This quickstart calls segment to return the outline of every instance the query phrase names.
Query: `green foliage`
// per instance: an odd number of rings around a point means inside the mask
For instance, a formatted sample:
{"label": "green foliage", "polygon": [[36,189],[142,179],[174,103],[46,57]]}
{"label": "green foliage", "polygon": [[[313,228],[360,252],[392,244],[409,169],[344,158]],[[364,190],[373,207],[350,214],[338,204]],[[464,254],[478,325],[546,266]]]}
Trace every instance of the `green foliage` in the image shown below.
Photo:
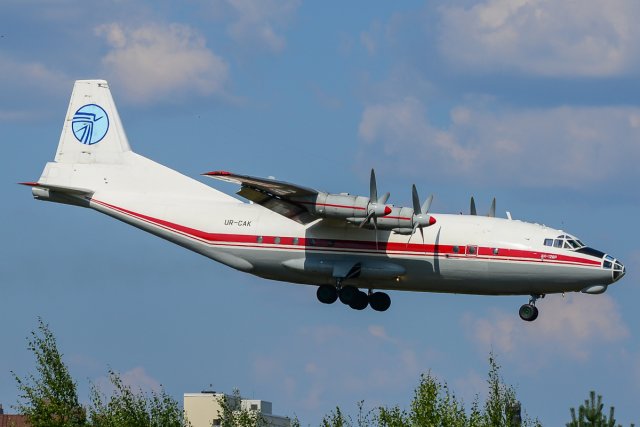
{"label": "green foliage", "polygon": [[[514,389],[504,383],[499,373],[500,368],[492,354],[488,360],[490,367],[488,377],[488,396],[482,408],[476,397],[468,412],[463,404],[450,389],[446,382],[440,382],[431,373],[423,374],[416,389],[408,410],[404,410],[397,406],[387,407],[383,406],[378,408],[373,415],[363,412],[363,402],[359,403],[359,415],[357,421],[358,427],[374,425],[381,427],[504,427],[539,426],[538,420],[533,421],[527,418],[520,420],[520,408]],[[336,409],[322,419],[321,427],[340,427],[353,425],[350,417],[344,415],[340,408]]]}
{"label": "green foliage", "polygon": [[[614,406],[610,407],[608,419],[603,412],[604,405],[602,402],[602,396],[598,395],[596,400],[596,391],[590,391],[590,398],[585,400],[583,405],[580,405],[577,417],[575,408],[571,408],[570,411],[572,421],[566,424],[567,427],[623,427],[620,425],[616,426],[616,422],[614,414]],[[635,426],[631,424],[631,427]]]}
{"label": "green foliage", "polygon": [[164,390],[157,392],[153,391],[149,394],[142,391],[134,392],[131,387],[123,383],[119,375],[113,371],[109,371],[109,379],[115,390],[109,399],[94,386],[92,388],[91,397],[92,405],[90,409],[91,427],[180,427],[184,425],[183,412],[178,406],[178,402],[168,396]]}
{"label": "green foliage", "polygon": [[321,422],[321,427],[352,427],[352,425],[350,417],[344,415],[339,407],[337,407],[332,411],[329,414],[324,416]]}
{"label": "green foliage", "polygon": [[33,331],[28,341],[28,349],[35,355],[37,375],[29,375],[26,381],[14,374],[20,393],[20,401],[16,409],[27,416],[32,427],[180,427],[190,425],[184,419],[184,415],[177,402],[169,396],[163,390],[159,393],[153,392],[149,395],[141,391],[134,392],[130,386],[124,384],[117,373],[110,371],[109,378],[114,388],[114,392],[108,399],[93,386],[91,394],[91,405],[88,410],[90,419],[87,419],[87,410],[79,403],[76,384],[73,380],[59,352],[55,338],[48,325],[39,318],[37,331]]}
{"label": "green foliage", "polygon": [[221,427],[259,427],[267,425],[265,418],[260,412],[246,409],[241,407],[242,398],[238,389],[234,389],[232,396],[223,395],[220,399],[220,405],[221,409],[218,412]]}
{"label": "green foliage", "polygon": [[28,340],[28,348],[36,357],[37,375],[29,375],[25,381],[12,372],[17,383],[20,394],[20,400],[16,408],[20,413],[25,414],[33,427],[73,427],[86,425],[86,416],[84,408],[80,405],[77,394],[77,387],[70,374],[67,367],[62,360],[62,356],[58,350],[56,340],[48,325],[39,317],[37,331],[32,331],[31,336]]}

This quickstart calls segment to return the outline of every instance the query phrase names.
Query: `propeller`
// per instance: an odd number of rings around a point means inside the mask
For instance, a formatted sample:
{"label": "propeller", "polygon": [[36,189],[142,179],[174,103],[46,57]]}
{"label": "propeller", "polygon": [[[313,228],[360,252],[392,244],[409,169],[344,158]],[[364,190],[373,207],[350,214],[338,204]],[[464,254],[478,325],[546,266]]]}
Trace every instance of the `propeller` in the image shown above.
{"label": "propeller", "polygon": [[389,192],[386,193],[379,198],[377,194],[377,187],[374,169],[372,168],[370,178],[370,195],[369,202],[367,206],[367,216],[358,227],[362,228],[370,222],[373,222],[376,240],[376,249],[378,249],[377,217],[388,215],[392,211],[390,207],[386,205],[386,203],[390,196]]}
{"label": "propeller", "polygon": [[[494,197],[490,208],[486,216],[489,217],[495,217],[496,207],[496,198]],[[477,215],[477,212],[474,198],[472,195],[470,202],[470,215]]]}
{"label": "propeller", "polygon": [[433,195],[430,195],[429,197],[421,207],[417,190],[415,184],[412,187],[412,193],[413,209],[414,211],[412,219],[413,225],[413,230],[406,245],[409,245],[411,238],[418,227],[420,230],[423,244],[424,246],[424,237],[423,228],[430,226],[436,223],[436,219],[428,214],[433,199]]}
{"label": "propeller", "polygon": [[496,198],[494,197],[489,211],[487,215],[489,217],[495,217],[496,207]]}

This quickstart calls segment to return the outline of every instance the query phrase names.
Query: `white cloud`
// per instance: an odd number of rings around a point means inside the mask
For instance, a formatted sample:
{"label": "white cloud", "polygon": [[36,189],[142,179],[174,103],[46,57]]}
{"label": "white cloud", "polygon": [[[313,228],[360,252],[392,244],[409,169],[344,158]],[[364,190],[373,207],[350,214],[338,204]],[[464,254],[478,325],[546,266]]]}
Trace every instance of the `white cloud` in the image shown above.
{"label": "white cloud", "polygon": [[110,52],[101,60],[109,78],[122,86],[122,92],[131,102],[146,103],[179,96],[206,95],[221,94],[228,79],[228,66],[226,62],[207,48],[204,38],[187,25],[177,24],[162,25],[158,24],[145,25],[135,28],[127,28],[115,23],[96,27],[96,34],[104,37],[110,47]]}
{"label": "white cloud", "polygon": [[[130,387],[132,391],[136,392],[140,391],[147,392],[157,392],[161,390],[161,384],[147,373],[143,367],[136,367],[123,373],[118,374],[124,386]],[[115,390],[108,377],[104,376],[95,380],[96,385],[100,391],[108,396],[112,394]]]}
{"label": "white cloud", "polygon": [[637,70],[640,63],[640,29],[635,18],[640,15],[640,3],[634,0],[612,0],[605,3],[598,0],[564,1],[542,0],[485,0],[468,7],[444,6],[441,10],[442,18],[439,45],[441,52],[452,61],[464,67],[472,66],[474,70],[518,70],[525,73],[547,76],[587,76],[594,77],[618,75]]}
{"label": "white cloud", "polygon": [[300,0],[214,0],[213,7],[219,9],[225,9],[227,13],[231,15],[231,21],[227,28],[227,32],[232,39],[240,44],[251,45],[257,45],[273,52],[280,52],[286,47],[286,39],[280,32],[300,4]]}
{"label": "white cloud", "polygon": [[[329,408],[335,404],[336,399],[346,395],[350,396],[361,395],[366,392],[372,394],[382,394],[391,390],[404,389],[415,385],[420,373],[428,371],[430,362],[438,357],[415,343],[405,341],[391,336],[385,327],[378,325],[371,325],[367,327],[347,327],[335,324],[302,327],[292,340],[297,342],[298,351],[293,353],[289,350],[276,346],[270,353],[258,356],[253,363],[254,377],[265,383],[277,384],[289,398],[296,401],[295,405],[310,410]],[[369,354],[375,354],[376,358],[362,357]],[[358,352],[344,351],[356,347]]]}
{"label": "white cloud", "polygon": [[390,339],[384,327],[379,325],[370,325],[368,328],[368,332],[374,337],[385,340],[390,340]]}
{"label": "white cloud", "polygon": [[597,295],[569,294],[565,298],[555,295],[539,301],[540,317],[533,323],[524,322],[512,313],[495,311],[487,318],[473,318],[467,314],[463,319],[463,324],[472,340],[476,342],[485,353],[493,349],[501,356],[533,366],[559,358],[581,361],[587,360],[595,347],[604,343],[618,342],[628,336],[629,332],[619,313],[618,307],[608,295]]}
{"label": "white cloud", "polygon": [[514,111],[488,111],[465,106],[454,108],[450,114],[451,120],[448,128],[440,129],[430,124],[425,106],[416,98],[408,97],[398,101],[369,105],[364,109],[358,130],[361,141],[360,157],[384,154],[386,167],[409,174],[418,174],[425,170],[447,176],[491,182],[508,182],[536,187],[580,188],[615,177],[625,176],[638,177],[635,159],[640,158],[640,127],[634,125],[640,112],[640,108],[628,107],[563,107]]}
{"label": "white cloud", "polygon": [[3,80],[3,91],[5,95],[0,101],[0,121],[9,122],[13,121],[32,120],[42,114],[39,110],[47,97],[67,91],[71,88],[71,79],[61,72],[54,70],[42,63],[21,61],[6,54],[0,53],[0,74]]}

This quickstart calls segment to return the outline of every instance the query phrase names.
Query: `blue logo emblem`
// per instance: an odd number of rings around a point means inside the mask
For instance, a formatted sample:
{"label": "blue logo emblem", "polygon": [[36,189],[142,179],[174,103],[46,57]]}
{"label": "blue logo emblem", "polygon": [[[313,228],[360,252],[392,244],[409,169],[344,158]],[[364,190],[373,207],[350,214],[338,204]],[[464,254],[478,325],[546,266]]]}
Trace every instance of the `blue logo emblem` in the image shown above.
{"label": "blue logo emblem", "polygon": [[95,104],[87,104],[77,110],[73,117],[72,124],[73,133],[77,140],[86,145],[92,145],[101,141],[107,133],[109,126],[109,119],[107,114],[103,108]]}

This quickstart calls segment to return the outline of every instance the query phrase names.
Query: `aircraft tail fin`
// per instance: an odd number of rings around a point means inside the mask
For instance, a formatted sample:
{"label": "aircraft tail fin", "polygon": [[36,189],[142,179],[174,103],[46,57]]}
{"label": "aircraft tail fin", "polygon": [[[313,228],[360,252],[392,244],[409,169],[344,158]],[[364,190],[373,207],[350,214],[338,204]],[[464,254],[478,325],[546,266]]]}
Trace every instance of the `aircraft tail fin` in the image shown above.
{"label": "aircraft tail fin", "polygon": [[74,204],[78,201],[82,203],[98,194],[102,197],[120,197],[124,194],[147,196],[153,194],[165,196],[169,194],[175,197],[240,203],[236,199],[142,156],[132,151],[127,138],[107,82],[103,80],[77,80],[74,85],[54,161],[47,163],[38,182],[24,184],[31,185],[34,196],[39,199]]}
{"label": "aircraft tail fin", "polygon": [[65,119],[54,162],[61,163],[100,163],[113,164],[122,163],[123,159],[122,154],[131,150],[107,82],[103,80],[79,80],[75,82],[70,102]]}

